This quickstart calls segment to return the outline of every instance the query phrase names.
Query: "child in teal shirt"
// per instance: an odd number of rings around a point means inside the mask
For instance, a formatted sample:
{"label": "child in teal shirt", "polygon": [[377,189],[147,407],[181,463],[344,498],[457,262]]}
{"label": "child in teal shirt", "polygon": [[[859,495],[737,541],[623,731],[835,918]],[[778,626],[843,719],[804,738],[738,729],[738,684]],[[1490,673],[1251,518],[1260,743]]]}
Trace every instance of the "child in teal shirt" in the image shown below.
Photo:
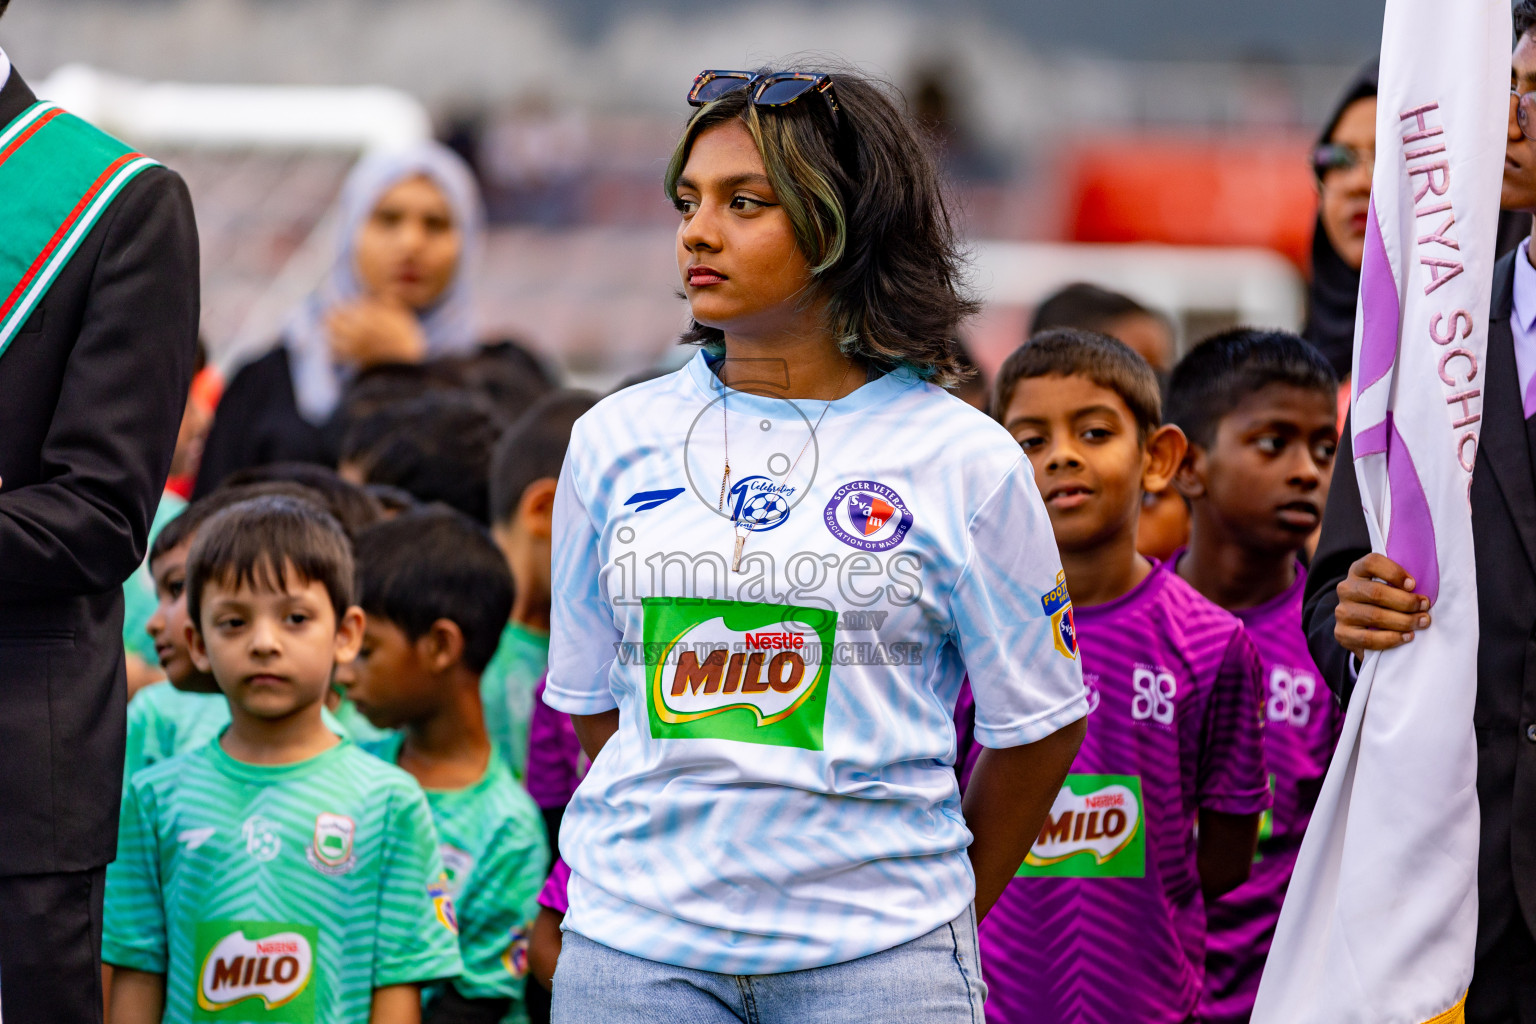
{"label": "child in teal shirt", "polygon": [[527,934],[548,864],[544,829],[537,807],[508,771],[487,735],[480,697],[481,675],[497,645],[513,604],[513,583],[503,559],[483,527],[451,509],[440,507],[407,513],[361,531],[356,539],[358,596],[368,618],[348,697],[374,725],[402,731],[367,748],[413,775],[426,792],[441,840],[441,853],[458,913],[464,973],[427,995],[424,1021],[523,1021],[527,965]]}
{"label": "child in teal shirt", "polygon": [[560,391],[542,398],[504,433],[494,452],[490,472],[490,510],[493,537],[506,559],[515,584],[515,599],[495,654],[482,675],[481,690],[487,728],[499,754],[520,779],[527,779],[530,723],[534,702],[534,691],[547,666],[551,584],[550,543],[554,492],[574,421],[595,403],[596,396],[581,391]]}
{"label": "child in teal shirt", "polygon": [[195,1020],[414,1023],[419,1012],[419,986],[460,973],[454,914],[427,802],[409,776],[364,753],[326,727],[321,712],[334,664],[353,659],[361,642],[363,614],[352,604],[353,570],[349,541],[330,515],[295,498],[269,496],[235,504],[204,523],[187,561],[187,604],[193,625],[190,653],[199,670],[213,675],[230,704],[230,724],[216,741],[142,770],[125,794],[118,858],[108,869],[102,960],[114,967],[109,1018],[116,1024],[181,1024]]}

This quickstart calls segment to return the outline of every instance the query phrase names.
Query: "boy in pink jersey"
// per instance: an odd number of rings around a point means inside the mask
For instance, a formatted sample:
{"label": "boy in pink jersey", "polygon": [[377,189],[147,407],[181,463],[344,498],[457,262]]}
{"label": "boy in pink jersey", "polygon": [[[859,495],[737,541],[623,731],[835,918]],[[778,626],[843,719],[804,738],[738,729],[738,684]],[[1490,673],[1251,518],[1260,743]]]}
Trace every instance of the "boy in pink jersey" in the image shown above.
{"label": "boy in pink jersey", "polygon": [[1297,559],[1319,524],[1328,493],[1337,441],[1336,380],[1328,362],[1300,337],[1281,332],[1238,329],[1201,343],[1178,365],[1170,381],[1169,414],[1189,438],[1190,448],[1175,481],[1193,507],[1190,548],[1171,562],[1177,574],[1207,598],[1241,618],[1260,653],[1265,678],[1265,754],[1273,797],[1273,813],[1265,818],[1251,879],[1208,907],[1207,977],[1199,1018],[1211,1024],[1237,1024],[1248,1021],[1295,860],[1342,725],[1342,713],[1308,653],[1300,619],[1306,572]]}
{"label": "boy in pink jersey", "polygon": [[1087,737],[1033,849],[979,930],[989,1019],[995,1024],[1183,1024],[1195,1013],[1204,975],[1205,901],[1239,885],[1248,875],[1261,813],[1269,803],[1262,754],[1259,661],[1241,623],[1135,549],[1141,495],[1168,487],[1185,450],[1179,429],[1162,425],[1158,384],[1146,362],[1118,341],[1092,332],[1064,329],[1044,332],[1009,357],[999,375],[994,413],[1026,450],[1051,519],[1075,613],[1059,630],[1064,648],[1079,645],[1091,701]]}

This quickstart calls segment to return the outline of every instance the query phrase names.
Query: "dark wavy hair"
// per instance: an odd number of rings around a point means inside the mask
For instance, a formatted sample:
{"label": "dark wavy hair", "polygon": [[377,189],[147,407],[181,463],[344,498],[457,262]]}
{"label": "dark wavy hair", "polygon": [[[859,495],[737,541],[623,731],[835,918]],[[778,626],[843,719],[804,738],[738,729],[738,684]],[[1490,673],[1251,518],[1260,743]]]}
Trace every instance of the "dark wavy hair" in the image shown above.
{"label": "dark wavy hair", "polygon": [[1137,426],[1139,442],[1143,443],[1162,423],[1161,395],[1156,375],[1143,357],[1115,338],[1099,332],[1080,328],[1060,327],[1041,332],[1012,353],[1002,364],[995,384],[991,411],[994,419],[1003,424],[1019,381],[1044,377],[1080,377],[1120,396],[1132,414]]}
{"label": "dark wavy hair", "polygon": [[1531,0],[1520,0],[1513,5],[1512,17],[1514,38],[1517,44],[1519,39],[1536,27],[1536,3]]}
{"label": "dark wavy hair", "polygon": [[[792,224],[800,248],[809,263],[817,294],[826,296],[830,328],[844,352],[887,370],[906,365],[940,386],[952,386],[970,375],[949,344],[959,324],[981,306],[963,287],[963,258],[926,136],[892,88],[852,70],[822,65],[810,70],[832,72],[839,118],[821,97],[810,95],[784,107],[759,108],[748,103],[746,91],[731,93],[692,114],[670,160],[663,183],[669,201],[676,204],[676,185],[698,137],[710,128],[738,119],[754,138],[770,182]],[[693,321],[679,341],[721,351],[723,331]]]}
{"label": "dark wavy hair", "polygon": [[1219,423],[1251,395],[1273,384],[1314,392],[1331,401],[1337,397],[1338,379],[1323,353],[1297,335],[1284,331],[1240,327],[1219,333],[1197,344],[1175,367],[1170,377],[1167,407],[1168,421],[1180,426],[1192,444],[1208,448],[1214,445]]}

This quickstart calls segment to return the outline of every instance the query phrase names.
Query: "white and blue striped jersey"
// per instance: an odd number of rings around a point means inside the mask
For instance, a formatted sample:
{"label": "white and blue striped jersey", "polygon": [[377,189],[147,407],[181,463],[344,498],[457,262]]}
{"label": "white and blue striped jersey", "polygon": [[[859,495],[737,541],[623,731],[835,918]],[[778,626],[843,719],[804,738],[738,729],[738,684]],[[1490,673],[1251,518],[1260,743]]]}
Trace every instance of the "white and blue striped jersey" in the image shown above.
{"label": "white and blue striped jersey", "polygon": [[[894,947],[952,920],[975,896],[955,772],[954,703],[967,674],[976,696],[978,740],[995,748],[1032,743],[1087,714],[1072,620],[1050,522],[1018,444],[985,416],[905,369],[885,374],[825,408],[821,401],[774,399],[771,364],[760,394],[723,389],[702,352],[680,371],[609,396],[576,423],[557,492],[554,524],[552,633],[546,702],[578,716],[619,709],[619,727],[582,782],[565,815],[559,846],[572,871],[567,927],[618,950],[661,962],[720,973],[764,974],[831,965]],[[746,527],[739,572],[732,569],[737,534],[732,519]],[[727,430],[731,475],[722,487]]]}

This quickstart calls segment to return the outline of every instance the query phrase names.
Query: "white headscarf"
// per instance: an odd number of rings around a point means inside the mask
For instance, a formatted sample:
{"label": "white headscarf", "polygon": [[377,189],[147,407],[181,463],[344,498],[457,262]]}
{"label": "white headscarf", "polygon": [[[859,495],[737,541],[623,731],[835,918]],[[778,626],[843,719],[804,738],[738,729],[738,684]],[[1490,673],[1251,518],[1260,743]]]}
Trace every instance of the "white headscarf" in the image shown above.
{"label": "white headscarf", "polygon": [[366,293],[356,273],[355,238],[385,193],[404,180],[424,175],[444,193],[460,235],[461,247],[453,278],[435,305],[417,315],[426,338],[429,357],[470,351],[477,342],[473,320],[473,282],[478,263],[484,215],[478,189],[469,168],[453,151],[433,141],[402,150],[371,155],[360,161],[345,181],[339,200],[340,219],[337,256],[324,282],[295,310],[285,330],[284,343],[288,351],[294,392],[299,413],[317,427],[329,420],[339,402],[344,377],[352,371],[335,363],[325,319],[333,307],[354,301]]}

